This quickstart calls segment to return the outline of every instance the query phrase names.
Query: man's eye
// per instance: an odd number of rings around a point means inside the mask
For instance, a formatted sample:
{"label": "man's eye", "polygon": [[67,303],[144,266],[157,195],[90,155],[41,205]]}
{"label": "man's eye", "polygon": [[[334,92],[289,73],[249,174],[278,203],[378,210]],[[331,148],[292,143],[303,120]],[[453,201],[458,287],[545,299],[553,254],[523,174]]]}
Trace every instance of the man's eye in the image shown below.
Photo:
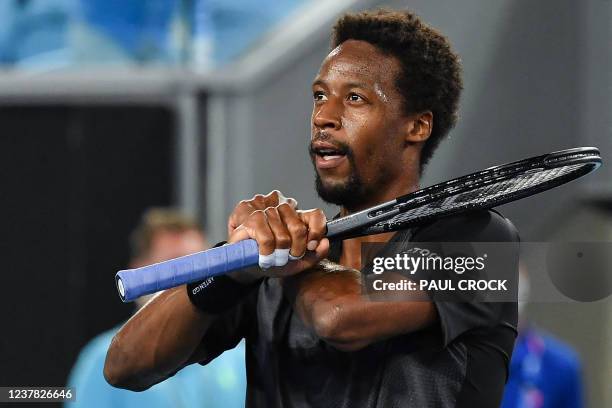
{"label": "man's eye", "polygon": [[348,95],[348,100],[352,102],[358,102],[363,101],[363,99],[360,95],[353,93],[352,93]]}
{"label": "man's eye", "polygon": [[324,94],[323,92],[317,91],[319,92],[314,92],[313,96],[315,101],[323,101],[327,100],[327,98]]}

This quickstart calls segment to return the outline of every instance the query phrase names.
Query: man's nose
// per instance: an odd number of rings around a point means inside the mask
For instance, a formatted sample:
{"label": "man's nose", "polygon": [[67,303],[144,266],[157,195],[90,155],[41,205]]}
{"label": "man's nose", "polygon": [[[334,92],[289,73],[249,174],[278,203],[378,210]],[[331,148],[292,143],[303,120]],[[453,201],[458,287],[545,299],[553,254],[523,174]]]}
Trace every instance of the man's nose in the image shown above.
{"label": "man's nose", "polygon": [[315,111],[313,115],[313,122],[314,126],[320,129],[332,129],[337,130],[341,128],[341,118],[342,104],[329,99],[328,101],[318,107],[315,107]]}

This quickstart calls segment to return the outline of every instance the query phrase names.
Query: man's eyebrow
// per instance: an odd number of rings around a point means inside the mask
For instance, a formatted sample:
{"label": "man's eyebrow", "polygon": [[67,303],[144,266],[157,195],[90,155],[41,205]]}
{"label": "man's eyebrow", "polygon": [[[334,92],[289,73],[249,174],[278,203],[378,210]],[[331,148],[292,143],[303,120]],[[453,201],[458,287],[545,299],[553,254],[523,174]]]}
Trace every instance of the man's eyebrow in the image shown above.
{"label": "man's eyebrow", "polygon": [[346,84],[345,83],[345,87],[350,88],[371,88],[371,86],[364,82],[350,82]]}
{"label": "man's eyebrow", "polygon": [[327,84],[321,79],[315,79],[315,80],[312,84],[313,88],[315,86],[324,86]]}
{"label": "man's eyebrow", "polygon": [[[349,82],[344,84],[343,83],[343,87],[348,88],[371,88],[371,86],[364,82]],[[317,79],[313,82],[312,86],[325,86],[327,85],[325,81],[321,79]]]}

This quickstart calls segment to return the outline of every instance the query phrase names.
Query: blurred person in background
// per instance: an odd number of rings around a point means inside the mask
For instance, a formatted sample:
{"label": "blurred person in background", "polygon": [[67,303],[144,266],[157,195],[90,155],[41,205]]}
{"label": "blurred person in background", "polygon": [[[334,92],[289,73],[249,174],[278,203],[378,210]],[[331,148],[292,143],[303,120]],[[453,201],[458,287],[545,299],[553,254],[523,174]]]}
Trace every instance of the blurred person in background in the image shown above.
{"label": "blurred person in background", "polygon": [[553,336],[536,327],[526,316],[525,306],[529,299],[530,286],[528,274],[524,264],[520,268],[519,291],[519,334],[517,338],[511,360],[509,377],[506,385],[501,408],[584,408],[581,364],[578,355],[571,347]]}
{"label": "blurred person in background", "polygon": [[[194,366],[181,371],[165,382],[158,384],[143,392],[136,393],[111,387],[105,380],[102,373],[107,350],[114,335],[120,326],[118,326],[97,336],[83,348],[69,377],[68,386],[75,387],[77,394],[76,402],[67,403],[66,407],[74,408],[83,407],[91,408],[100,407],[145,407],[149,408],[162,407],[200,407],[205,408],[230,407],[240,407],[244,404],[246,385],[244,362],[244,351],[242,343],[203,369]],[[201,251],[207,248],[206,240],[196,221],[172,209],[153,208],[144,213],[139,224],[130,236],[131,252],[130,268],[134,268],[151,264]],[[136,302],[136,313],[153,295],[140,297]]]}

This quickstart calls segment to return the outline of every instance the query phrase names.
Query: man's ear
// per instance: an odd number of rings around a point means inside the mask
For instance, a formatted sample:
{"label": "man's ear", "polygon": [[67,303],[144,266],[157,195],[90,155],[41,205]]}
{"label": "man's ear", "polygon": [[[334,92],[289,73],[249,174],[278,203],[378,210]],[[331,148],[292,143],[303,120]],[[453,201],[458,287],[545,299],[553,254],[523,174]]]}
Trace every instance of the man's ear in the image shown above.
{"label": "man's ear", "polygon": [[433,113],[430,111],[426,111],[411,115],[409,120],[406,124],[405,141],[408,143],[418,143],[426,141],[430,137],[433,126]]}

